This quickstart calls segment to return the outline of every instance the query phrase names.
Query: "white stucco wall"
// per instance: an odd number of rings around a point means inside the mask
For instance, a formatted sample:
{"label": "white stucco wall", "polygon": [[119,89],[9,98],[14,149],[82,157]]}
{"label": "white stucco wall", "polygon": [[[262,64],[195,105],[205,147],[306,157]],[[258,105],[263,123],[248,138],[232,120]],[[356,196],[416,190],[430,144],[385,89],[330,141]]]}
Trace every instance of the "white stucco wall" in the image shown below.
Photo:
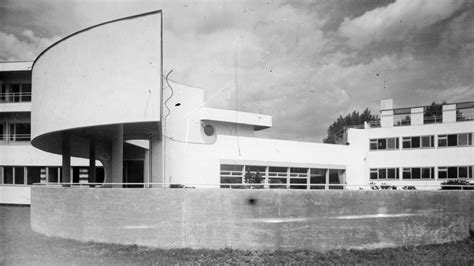
{"label": "white stucco wall", "polygon": [[[362,174],[350,176],[350,180],[355,179],[361,184],[371,182],[369,177],[370,173],[370,168],[385,168],[422,167],[455,166],[465,166],[474,165],[474,146],[460,147],[437,147],[437,136],[444,134],[466,133],[474,131],[474,121],[446,123],[407,126],[372,128],[363,130],[359,129],[349,129],[349,142],[352,144],[359,143],[363,145],[358,148],[363,155],[364,159],[364,165]],[[415,136],[434,135],[435,148],[402,149],[402,137]],[[389,138],[398,136],[400,149],[394,150],[369,150],[369,140],[379,138]],[[438,184],[446,180],[379,180],[378,183],[384,182],[401,186],[410,185],[414,186],[418,185],[429,186],[436,190]],[[435,169],[435,179],[438,173]],[[402,173],[400,169],[400,178]]]}
{"label": "white stucco wall", "polygon": [[32,134],[33,138],[46,133],[74,128],[98,125],[147,121],[159,121],[160,112],[161,56],[161,12],[116,21],[85,30],[61,41],[44,52],[36,61],[33,67],[32,128]]}
{"label": "white stucco wall", "polygon": [[0,185],[0,204],[20,204],[29,205],[30,203],[30,192],[31,190],[29,186],[7,185]]}

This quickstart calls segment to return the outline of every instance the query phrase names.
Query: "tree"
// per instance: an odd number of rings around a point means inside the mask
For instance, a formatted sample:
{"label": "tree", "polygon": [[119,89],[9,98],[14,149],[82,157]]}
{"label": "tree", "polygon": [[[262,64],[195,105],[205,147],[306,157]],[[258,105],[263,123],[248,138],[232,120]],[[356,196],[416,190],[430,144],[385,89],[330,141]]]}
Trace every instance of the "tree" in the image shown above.
{"label": "tree", "polygon": [[339,118],[330,125],[327,131],[327,137],[323,139],[323,143],[337,143],[339,139],[341,139],[344,133],[345,128],[353,126],[361,125],[365,122],[375,121],[379,119],[377,115],[372,115],[369,109],[367,108],[361,113],[357,112],[359,111],[354,111],[350,113],[345,116],[339,116]]}

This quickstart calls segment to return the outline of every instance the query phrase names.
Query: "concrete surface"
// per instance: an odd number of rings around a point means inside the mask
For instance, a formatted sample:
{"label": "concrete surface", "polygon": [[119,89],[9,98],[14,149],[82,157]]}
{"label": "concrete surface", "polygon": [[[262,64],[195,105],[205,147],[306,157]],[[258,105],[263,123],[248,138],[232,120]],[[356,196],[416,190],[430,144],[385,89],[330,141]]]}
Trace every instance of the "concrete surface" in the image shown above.
{"label": "concrete surface", "polygon": [[265,249],[272,250],[276,249],[289,250],[295,249],[326,250],[341,248],[367,249],[406,245],[418,245],[448,242],[469,237],[469,226],[474,220],[474,193],[467,191],[322,191],[191,189],[118,189],[33,187],[31,195],[31,226],[34,231],[47,235],[86,241],[140,245],[163,248],[204,248],[217,249],[226,248],[256,250]]}

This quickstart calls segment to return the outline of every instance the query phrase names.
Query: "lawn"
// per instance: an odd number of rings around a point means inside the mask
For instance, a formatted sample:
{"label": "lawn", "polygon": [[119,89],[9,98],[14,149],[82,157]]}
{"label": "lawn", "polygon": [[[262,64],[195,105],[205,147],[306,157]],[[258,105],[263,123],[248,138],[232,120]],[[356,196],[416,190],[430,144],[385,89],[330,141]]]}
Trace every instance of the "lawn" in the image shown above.
{"label": "lawn", "polygon": [[297,251],[261,251],[255,252],[224,249],[226,250],[202,250],[180,249],[166,250],[132,246],[92,243],[82,243],[77,241],[46,237],[32,231],[29,225],[29,207],[24,207],[0,205],[0,265],[22,265],[79,264],[83,265],[100,264],[112,265],[121,264],[276,264],[326,264],[330,263],[343,264],[385,264],[389,263],[400,264],[451,264],[474,265],[474,238],[452,243],[412,247],[387,248],[367,251],[351,250],[337,250],[329,252]]}

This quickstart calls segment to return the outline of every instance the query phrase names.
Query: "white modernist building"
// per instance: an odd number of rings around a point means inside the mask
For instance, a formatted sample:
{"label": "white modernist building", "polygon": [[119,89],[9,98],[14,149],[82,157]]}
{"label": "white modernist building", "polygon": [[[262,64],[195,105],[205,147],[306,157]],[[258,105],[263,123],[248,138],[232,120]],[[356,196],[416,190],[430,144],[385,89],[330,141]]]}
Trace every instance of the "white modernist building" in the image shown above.
{"label": "white modernist building", "polygon": [[[457,111],[474,108],[474,102],[442,105],[442,116],[426,122],[424,112],[427,107],[394,108],[391,100],[381,101],[381,123],[375,127],[368,123],[362,128],[348,128],[342,145],[255,138],[254,132],[272,127],[272,116],[212,108],[204,105],[204,91],[167,80],[163,75],[162,36],[162,19],[160,10],[100,24],[83,30],[66,37],[43,51],[34,62],[0,63],[0,80],[2,84],[0,156],[0,202],[8,202],[7,195],[18,195],[12,190],[22,188],[27,195],[31,183],[56,183],[73,184],[83,182],[104,184],[108,186],[141,187],[193,187],[236,188],[249,187],[247,183],[250,176],[261,182],[250,187],[304,189],[357,189],[368,186],[372,182],[403,186],[417,186],[425,188],[439,188],[440,182],[450,179],[473,179],[474,151],[472,143],[474,121],[457,117]],[[401,115],[408,116],[400,126],[394,121]]]}

